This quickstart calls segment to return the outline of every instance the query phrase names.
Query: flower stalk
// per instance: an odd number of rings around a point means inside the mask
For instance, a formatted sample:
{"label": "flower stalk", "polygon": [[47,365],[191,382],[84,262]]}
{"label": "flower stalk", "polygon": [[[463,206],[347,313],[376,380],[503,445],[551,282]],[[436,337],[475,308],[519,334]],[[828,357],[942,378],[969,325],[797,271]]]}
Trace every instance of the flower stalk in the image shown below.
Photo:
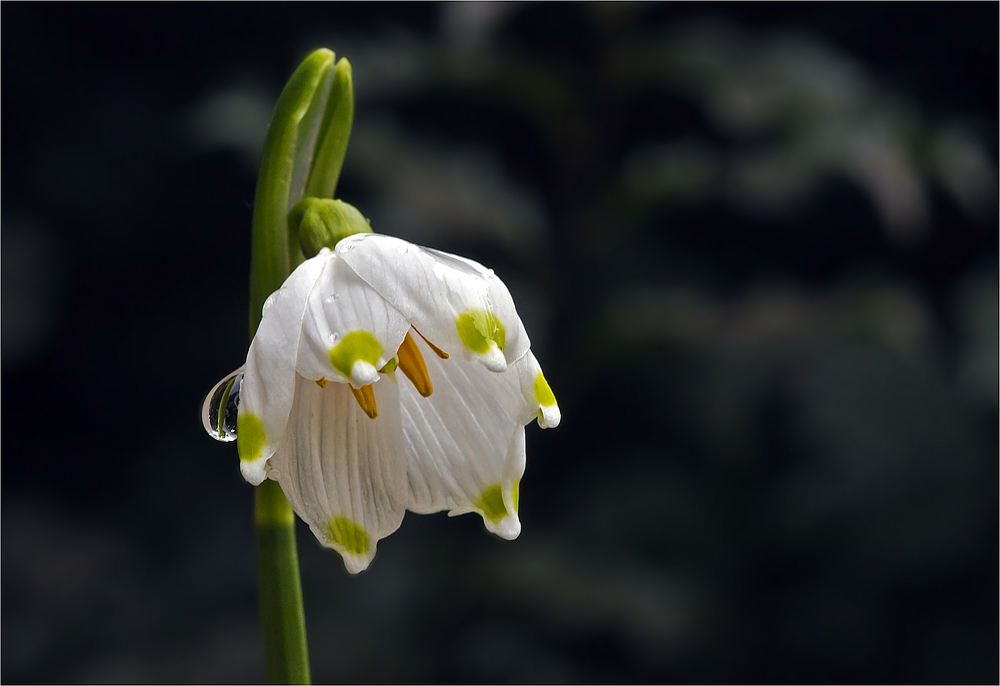
{"label": "flower stalk", "polygon": [[257,542],[259,599],[264,642],[267,679],[272,684],[310,684],[310,672],[296,544],[293,510],[277,482],[266,480],[255,488],[255,525]]}
{"label": "flower stalk", "polygon": [[[260,323],[265,299],[279,288],[294,268],[305,259],[295,231],[289,232],[288,213],[305,195],[331,199],[340,173],[353,117],[353,97],[350,64],[343,58],[336,65],[334,52],[320,48],[309,55],[294,72],[278,99],[265,141],[255,198],[252,237],[249,333],[252,340]],[[255,488],[255,524],[257,540],[259,591],[267,676],[270,683],[311,683],[302,596],[295,536],[295,514],[277,482],[266,480]]]}

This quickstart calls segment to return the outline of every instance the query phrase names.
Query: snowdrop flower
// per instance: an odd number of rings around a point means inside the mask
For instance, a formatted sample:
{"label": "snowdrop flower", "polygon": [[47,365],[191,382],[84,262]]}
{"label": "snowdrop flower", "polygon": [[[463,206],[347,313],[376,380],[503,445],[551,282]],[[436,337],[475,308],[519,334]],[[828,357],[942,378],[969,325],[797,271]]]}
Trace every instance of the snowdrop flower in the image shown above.
{"label": "snowdrop flower", "polygon": [[323,544],[340,552],[350,573],[364,571],[374,557],[377,542],[400,527],[405,510],[426,514],[447,509],[451,515],[479,512],[488,530],[508,540],[519,535],[518,491],[525,464],[524,426],[535,418],[542,427],[558,426],[561,412],[536,360],[507,288],[492,272],[476,262],[383,235],[363,233],[343,238],[332,252],[327,247],[300,265],[265,303],[262,321],[250,346],[240,393],[237,439],[242,475],[254,486],[269,478],[277,480],[294,509]]}

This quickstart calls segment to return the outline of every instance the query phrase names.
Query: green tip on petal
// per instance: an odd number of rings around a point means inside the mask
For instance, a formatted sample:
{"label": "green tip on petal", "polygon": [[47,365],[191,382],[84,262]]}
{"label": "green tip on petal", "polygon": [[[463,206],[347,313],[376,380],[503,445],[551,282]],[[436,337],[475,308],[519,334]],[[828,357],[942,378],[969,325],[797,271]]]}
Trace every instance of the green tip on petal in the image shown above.
{"label": "green tip on petal", "polygon": [[326,532],[331,542],[343,548],[346,553],[359,556],[367,555],[371,546],[371,539],[365,529],[355,522],[343,516],[333,516],[327,521]]}
{"label": "green tip on petal", "polygon": [[479,354],[486,354],[490,349],[490,342],[494,343],[501,352],[505,349],[505,329],[494,314],[488,310],[481,308],[474,308],[461,313],[456,319],[456,324],[459,336],[465,346],[470,350]]}
{"label": "green tip on petal", "polygon": [[237,420],[237,443],[238,453],[241,460],[252,461],[259,458],[265,444],[265,431],[261,419],[252,413],[240,413]]}
{"label": "green tip on petal", "polygon": [[341,341],[330,349],[329,356],[332,366],[349,379],[352,375],[352,371],[356,362],[361,361],[366,362],[374,368],[383,352],[383,347],[371,333],[363,330],[357,330],[346,334]]}
{"label": "green tip on petal", "polygon": [[556,399],[548,383],[540,370],[535,379],[533,386],[533,390],[538,403],[543,406],[550,406],[556,404]]}
{"label": "green tip on petal", "polygon": [[481,494],[478,500],[473,503],[474,506],[482,510],[483,515],[486,519],[495,524],[499,522],[509,515],[503,501],[501,484],[497,483],[486,488]]}

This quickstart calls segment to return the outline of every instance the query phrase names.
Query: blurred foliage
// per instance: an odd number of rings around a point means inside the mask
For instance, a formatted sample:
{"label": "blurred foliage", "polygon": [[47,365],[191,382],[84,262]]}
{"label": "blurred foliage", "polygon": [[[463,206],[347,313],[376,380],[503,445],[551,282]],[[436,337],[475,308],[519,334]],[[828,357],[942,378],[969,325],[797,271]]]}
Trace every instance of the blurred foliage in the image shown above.
{"label": "blurred foliage", "polygon": [[[268,115],[286,72],[313,46],[328,45],[353,63],[358,109],[339,191],[380,231],[479,259],[507,282],[565,415],[559,430],[529,433],[520,540],[508,544],[485,535],[476,519],[408,516],[365,575],[349,579],[335,555],[303,543],[302,565],[314,676],[318,682],[987,681],[997,680],[998,367],[996,6],[711,6],[452,3],[438,6],[84,8],[4,6],[4,285],[3,678],[8,681],[255,681],[262,675],[255,612],[249,499],[231,455],[199,434],[197,397],[244,355],[245,288],[253,180]],[[57,420],[42,412],[57,387],[82,408]],[[84,28],[132,39],[101,48]],[[38,73],[52,74],[62,89],[41,89]]]}

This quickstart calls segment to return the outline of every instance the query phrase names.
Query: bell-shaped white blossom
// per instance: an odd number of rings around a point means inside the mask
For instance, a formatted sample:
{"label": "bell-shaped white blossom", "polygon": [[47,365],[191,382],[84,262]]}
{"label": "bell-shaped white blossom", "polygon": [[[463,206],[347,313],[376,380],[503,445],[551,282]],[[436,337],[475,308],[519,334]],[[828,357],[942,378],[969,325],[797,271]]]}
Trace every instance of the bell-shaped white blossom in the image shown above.
{"label": "bell-shaped white blossom", "polygon": [[339,551],[352,574],[365,569],[374,557],[377,541],[397,530],[406,509],[422,514],[445,510],[454,515],[477,511],[490,531],[510,540],[519,535],[518,491],[525,464],[524,426],[536,417],[543,428],[559,425],[559,408],[534,356],[508,290],[492,271],[475,262],[378,234],[358,234],[341,240],[335,251],[325,249],[299,266],[265,304],[263,318],[249,349],[240,397],[237,439],[243,476],[256,486],[265,478],[277,479],[294,509],[323,544]]}

